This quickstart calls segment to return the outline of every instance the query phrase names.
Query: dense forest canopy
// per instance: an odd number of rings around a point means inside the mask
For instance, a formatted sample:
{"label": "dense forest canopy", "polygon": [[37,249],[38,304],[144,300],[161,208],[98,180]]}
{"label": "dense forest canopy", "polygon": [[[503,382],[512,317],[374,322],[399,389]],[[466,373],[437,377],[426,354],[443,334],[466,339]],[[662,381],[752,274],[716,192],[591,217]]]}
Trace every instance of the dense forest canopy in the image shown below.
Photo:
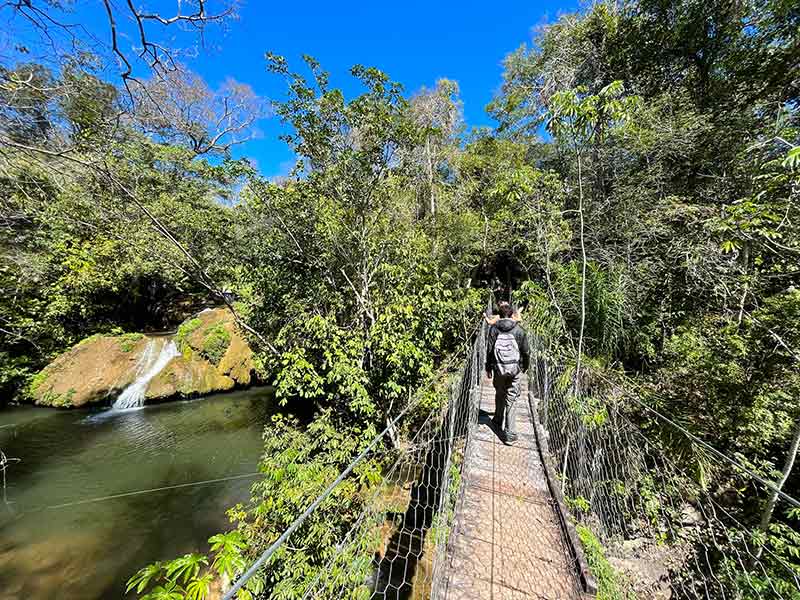
{"label": "dense forest canopy", "polygon": [[[268,428],[263,470],[274,475],[295,464],[292,477],[269,477],[255,487],[252,504],[231,510],[238,529],[215,540],[217,570],[233,574],[291,522],[358,449],[406,405],[409,397],[468,339],[494,279],[512,287],[530,326],[575,353],[577,378],[611,377],[630,386],[694,434],[768,478],[777,478],[793,436],[800,435],[800,212],[800,33],[800,7],[791,0],[639,0],[597,3],[537,30],[534,40],[505,57],[502,85],[487,110],[499,123],[495,131],[466,129],[456,82],[443,79],[411,95],[377,67],[353,66],[362,93],[346,98],[315,58],[298,65],[269,53],[265,67],[287,83],[287,94],[270,108],[287,126],[286,142],[299,158],[290,176],[277,182],[262,177],[246,160],[232,160],[230,146],[246,138],[265,105],[247,86],[232,81],[216,91],[149,45],[151,77],[137,79],[124,65],[119,85],[90,55],[59,62],[6,60],[0,65],[0,283],[0,398],[24,402],[32,378],[53,356],[96,331],[169,329],[195,308],[228,299],[259,352],[261,375],[293,415]],[[313,574],[358,506],[360,487],[379,477],[380,463],[368,463],[307,526],[304,535],[318,550],[277,568],[262,585],[278,594],[289,582]],[[762,507],[726,485],[728,473],[716,472],[710,480],[747,521],[758,524]],[[778,534],[774,546],[795,565],[799,540]],[[34,2],[10,10],[47,13],[60,5]],[[785,490],[800,494],[800,479],[790,474]],[[780,513],[777,520],[795,523],[796,516]],[[641,415],[643,429],[659,427]]]}

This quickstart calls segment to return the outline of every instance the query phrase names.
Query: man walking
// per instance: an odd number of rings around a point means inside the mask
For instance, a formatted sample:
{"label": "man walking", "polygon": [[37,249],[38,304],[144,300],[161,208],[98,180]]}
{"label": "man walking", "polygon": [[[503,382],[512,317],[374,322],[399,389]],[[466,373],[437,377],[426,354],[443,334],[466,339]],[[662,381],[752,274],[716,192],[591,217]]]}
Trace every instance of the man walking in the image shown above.
{"label": "man walking", "polygon": [[486,367],[487,376],[492,378],[495,391],[495,412],[493,422],[503,442],[510,445],[517,439],[516,429],[515,404],[519,397],[522,373],[528,370],[530,358],[530,351],[526,333],[513,317],[513,307],[505,301],[498,304],[499,320],[491,326],[487,341]]}

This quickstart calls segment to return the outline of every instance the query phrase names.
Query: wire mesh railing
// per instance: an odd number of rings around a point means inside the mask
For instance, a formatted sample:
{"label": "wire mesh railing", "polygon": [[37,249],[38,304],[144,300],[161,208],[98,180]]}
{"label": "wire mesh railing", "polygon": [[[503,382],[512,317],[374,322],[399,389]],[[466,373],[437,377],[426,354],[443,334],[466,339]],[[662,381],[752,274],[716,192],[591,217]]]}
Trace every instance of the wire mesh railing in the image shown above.
{"label": "wire mesh railing", "polygon": [[[279,583],[271,593],[272,598],[347,599],[392,599],[435,598],[445,576],[446,548],[458,495],[464,456],[471,442],[471,425],[477,422],[478,412],[476,389],[480,386],[485,356],[486,325],[482,322],[475,331],[458,370],[449,376],[446,402],[422,417],[416,412],[414,401],[380,434],[317,499],[257,560],[224,595],[225,600],[235,598],[251,577],[267,574],[275,560],[291,562],[293,552],[303,551],[293,546],[294,538],[304,519],[316,509],[365,457],[379,453],[386,464],[381,480],[365,497],[362,509],[338,544],[332,556],[311,573],[299,588],[296,581],[284,591]],[[413,432],[397,444],[390,443],[390,432],[398,428],[402,419],[413,415],[419,418]]]}
{"label": "wire mesh railing", "polygon": [[485,327],[480,327],[469,357],[450,383],[447,403],[441,410],[431,413],[399,453],[398,457],[368,501],[360,518],[353,524],[343,544],[343,551],[320,572],[320,577],[305,591],[304,598],[435,598],[445,575],[446,549],[457,498],[464,455],[471,440],[470,425],[478,421],[474,390],[480,385],[485,339]]}
{"label": "wire mesh railing", "polygon": [[619,584],[628,597],[656,597],[722,599],[800,599],[800,575],[797,558],[800,554],[800,533],[779,519],[762,532],[756,517],[768,494],[777,495],[777,514],[793,505],[791,497],[775,493],[773,485],[743,468],[735,468],[670,419],[659,413],[646,415],[657,420],[659,436],[650,435],[636,420],[649,410],[636,391],[586,369],[577,376],[574,357],[532,335],[533,366],[530,373],[530,386],[534,393],[536,417],[542,425],[563,493],[576,520],[598,539],[610,557],[629,569],[628,580]]}

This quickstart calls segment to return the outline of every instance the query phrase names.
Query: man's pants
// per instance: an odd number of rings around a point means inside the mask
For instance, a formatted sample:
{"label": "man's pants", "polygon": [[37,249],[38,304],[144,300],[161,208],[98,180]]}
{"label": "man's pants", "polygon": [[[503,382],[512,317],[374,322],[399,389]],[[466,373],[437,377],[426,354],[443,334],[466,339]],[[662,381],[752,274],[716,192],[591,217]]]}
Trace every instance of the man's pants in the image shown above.
{"label": "man's pants", "polygon": [[507,434],[516,434],[516,422],[515,405],[520,395],[521,379],[522,375],[519,371],[514,375],[504,375],[500,374],[495,371],[492,378],[495,391],[495,413],[493,419],[495,425]]}

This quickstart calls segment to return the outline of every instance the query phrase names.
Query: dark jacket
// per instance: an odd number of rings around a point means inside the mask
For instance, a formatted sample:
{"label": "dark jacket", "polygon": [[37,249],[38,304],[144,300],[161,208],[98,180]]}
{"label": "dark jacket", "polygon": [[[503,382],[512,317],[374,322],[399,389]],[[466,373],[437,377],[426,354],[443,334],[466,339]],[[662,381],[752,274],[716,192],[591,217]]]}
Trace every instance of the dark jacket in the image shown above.
{"label": "dark jacket", "polygon": [[487,344],[486,363],[485,367],[487,372],[493,370],[495,365],[494,347],[499,332],[512,332],[519,348],[520,356],[520,366],[523,371],[527,371],[530,363],[530,350],[526,332],[516,321],[510,318],[503,318],[490,328],[487,339]]}

